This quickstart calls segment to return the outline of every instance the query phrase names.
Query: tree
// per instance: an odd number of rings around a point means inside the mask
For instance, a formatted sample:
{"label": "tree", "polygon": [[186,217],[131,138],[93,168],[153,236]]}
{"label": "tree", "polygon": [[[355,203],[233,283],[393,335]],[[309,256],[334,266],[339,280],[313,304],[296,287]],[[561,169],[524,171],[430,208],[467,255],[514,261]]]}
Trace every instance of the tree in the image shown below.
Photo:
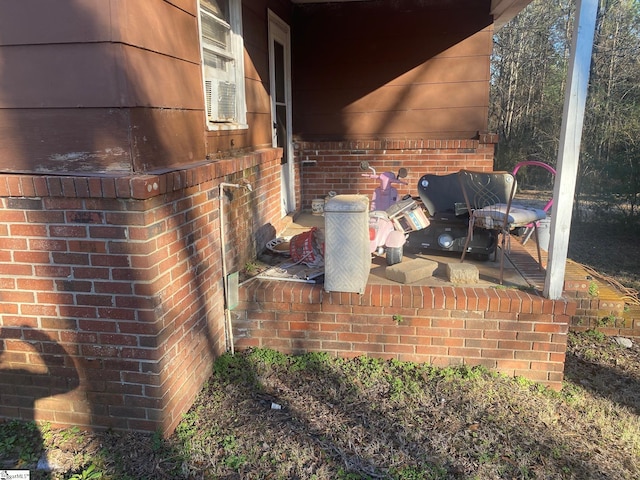
{"label": "tree", "polygon": [[[552,165],[556,162],[574,10],[573,2],[562,0],[556,2],[536,0],[495,35],[492,63],[490,125],[501,136],[495,164],[499,168],[508,169],[524,158],[536,158]],[[623,206],[626,219],[637,217],[640,199],[640,142],[637,135],[640,130],[640,3],[636,0],[600,0],[594,43],[591,78],[586,108],[581,156],[576,191],[577,200],[589,194],[597,194],[611,205]]]}

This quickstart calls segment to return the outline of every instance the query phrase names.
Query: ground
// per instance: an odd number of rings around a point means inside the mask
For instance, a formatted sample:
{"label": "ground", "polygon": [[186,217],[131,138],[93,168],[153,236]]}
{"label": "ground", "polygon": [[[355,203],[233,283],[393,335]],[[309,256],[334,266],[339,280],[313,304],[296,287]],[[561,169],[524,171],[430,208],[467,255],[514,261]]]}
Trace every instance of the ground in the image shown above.
{"label": "ground", "polygon": [[423,365],[362,358],[342,361],[319,354],[291,357],[267,350],[257,350],[233,356],[225,355],[216,364],[215,372],[172,437],[163,440],[159,435],[105,432],[92,434],[75,429],[40,432],[32,426],[10,422],[0,426],[0,467],[33,468],[44,447],[52,464],[64,467],[61,473],[34,472],[31,478],[114,479],[329,479],[350,480],[383,478],[397,480],[460,479],[640,479],[640,349],[637,344],[628,348],[595,332],[570,335],[563,392],[552,392],[526,380],[510,378],[481,369],[457,368],[438,369]]}

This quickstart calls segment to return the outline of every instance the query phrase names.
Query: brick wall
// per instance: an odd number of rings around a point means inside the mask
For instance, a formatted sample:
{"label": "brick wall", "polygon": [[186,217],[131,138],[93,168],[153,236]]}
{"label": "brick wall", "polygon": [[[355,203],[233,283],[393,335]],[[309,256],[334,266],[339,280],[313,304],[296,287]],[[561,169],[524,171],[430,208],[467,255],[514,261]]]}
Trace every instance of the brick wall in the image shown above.
{"label": "brick wall", "polygon": [[278,231],[283,229],[280,207],[280,150],[272,149],[164,174],[112,178],[10,175],[0,177],[0,417],[46,420],[58,425],[172,432],[210,373],[213,359],[225,350],[220,228],[219,182],[250,181],[254,188],[253,194],[239,188],[224,193],[228,272],[241,268]]}
{"label": "brick wall", "polygon": [[363,295],[324,291],[321,285],[256,280],[243,285],[241,292],[242,302],[234,312],[236,348],[267,347],[290,353],[325,351],[337,356],[347,357],[363,355],[419,362],[426,362],[441,366],[464,364],[485,366],[509,375],[519,375],[559,390],[562,385],[569,318],[575,314],[576,303],[563,300],[550,300],[518,290],[504,289],[412,286],[402,285],[368,285]]}
{"label": "brick wall", "polygon": [[640,305],[635,304],[632,297],[626,297],[618,290],[601,281],[586,277],[582,279],[574,279],[565,282],[564,289],[565,295],[577,303],[577,309],[571,320],[571,330],[580,331],[595,329],[609,336],[622,336],[640,341]]}
{"label": "brick wall", "polygon": [[302,200],[302,209],[310,211],[313,198],[324,198],[330,190],[339,194],[362,193],[369,195],[378,185],[377,181],[365,179],[361,176],[360,163],[367,160],[379,173],[390,170],[396,173],[400,167],[407,168],[409,175],[405,179],[407,186],[396,185],[401,195],[408,194],[417,195],[416,185],[421,176],[428,173],[445,174],[468,168],[480,170],[493,170],[494,147],[497,142],[497,135],[489,134],[480,134],[478,139],[444,140],[425,140],[421,139],[326,142],[298,142],[295,147],[295,154],[297,161],[301,166]]}

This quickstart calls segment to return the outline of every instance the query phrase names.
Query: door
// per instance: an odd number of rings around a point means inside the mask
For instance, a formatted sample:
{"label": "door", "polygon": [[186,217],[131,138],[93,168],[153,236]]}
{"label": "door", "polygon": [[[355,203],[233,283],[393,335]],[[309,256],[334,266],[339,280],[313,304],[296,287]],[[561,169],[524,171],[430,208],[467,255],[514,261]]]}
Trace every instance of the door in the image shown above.
{"label": "door", "polygon": [[296,209],[295,199],[291,118],[290,33],[289,26],[270,10],[269,13],[269,54],[271,105],[273,146],[283,148],[283,154],[281,164],[281,202],[283,217]]}

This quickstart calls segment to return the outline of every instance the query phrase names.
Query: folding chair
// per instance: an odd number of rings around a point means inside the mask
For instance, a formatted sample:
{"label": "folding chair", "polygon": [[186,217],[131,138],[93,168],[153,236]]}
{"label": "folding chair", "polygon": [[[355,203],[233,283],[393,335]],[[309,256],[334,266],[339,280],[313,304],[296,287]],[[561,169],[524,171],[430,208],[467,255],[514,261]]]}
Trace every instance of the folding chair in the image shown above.
{"label": "folding chair", "polygon": [[517,187],[514,175],[508,172],[501,171],[485,172],[466,170],[460,170],[458,176],[469,215],[469,224],[466,239],[460,262],[464,261],[468,246],[473,236],[474,229],[483,229],[492,231],[500,247],[500,284],[503,284],[504,257],[505,251],[510,248],[510,233],[513,229],[533,224],[537,248],[539,268],[542,269],[541,251],[538,242],[537,221],[546,218],[546,211],[522,206],[511,205]]}

